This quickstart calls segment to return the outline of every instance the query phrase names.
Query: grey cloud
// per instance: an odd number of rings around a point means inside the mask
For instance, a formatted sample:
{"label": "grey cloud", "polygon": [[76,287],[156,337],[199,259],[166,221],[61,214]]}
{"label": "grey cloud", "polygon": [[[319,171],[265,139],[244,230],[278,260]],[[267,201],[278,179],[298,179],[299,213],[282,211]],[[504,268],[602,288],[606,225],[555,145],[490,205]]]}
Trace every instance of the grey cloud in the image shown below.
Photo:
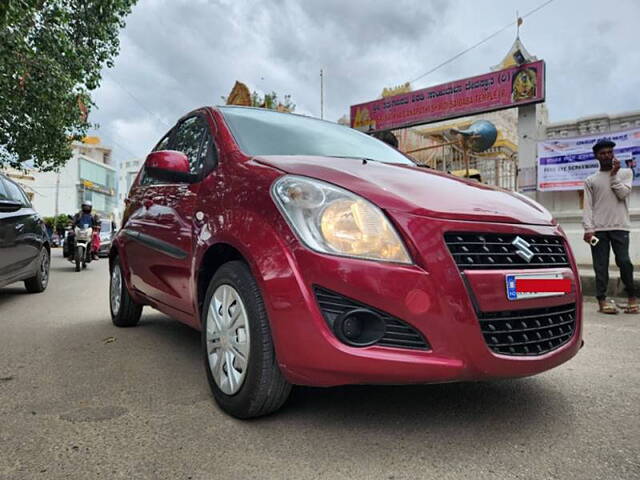
{"label": "grey cloud", "polygon": [[[220,103],[220,97],[228,94],[236,79],[244,82],[253,90],[291,95],[299,113],[320,115],[319,69],[325,70],[325,118],[335,120],[349,111],[349,105],[377,98],[383,87],[396,85],[412,79],[488,35],[514,18],[516,9],[522,13],[541,3],[530,0],[494,0],[482,8],[466,1],[380,0],[237,0],[139,0],[121,35],[121,53],[114,69],[106,72],[102,86],[94,95],[98,108],[93,111],[90,119],[101,124],[100,132],[107,142],[118,142],[113,156],[118,159],[145,154],[175,120],[194,107]],[[640,10],[640,4],[631,0],[621,0],[609,6],[609,16],[603,18],[598,0],[579,2],[555,1],[526,20],[520,35],[530,52],[547,61],[548,106],[552,120],[639,108],[634,102],[640,56],[632,36]],[[511,28],[477,49],[413,84],[416,89],[485,72],[502,59],[514,40],[515,28]],[[137,98],[132,100],[122,86]]]}

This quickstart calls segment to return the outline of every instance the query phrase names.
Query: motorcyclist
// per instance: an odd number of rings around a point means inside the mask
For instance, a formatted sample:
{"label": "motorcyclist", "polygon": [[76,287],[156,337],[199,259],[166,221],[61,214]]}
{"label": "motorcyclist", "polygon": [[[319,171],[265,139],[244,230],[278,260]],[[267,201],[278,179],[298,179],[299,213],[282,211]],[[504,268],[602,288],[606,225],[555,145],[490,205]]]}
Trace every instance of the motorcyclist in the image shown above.
{"label": "motorcyclist", "polygon": [[100,243],[99,231],[101,223],[98,214],[92,214],[92,201],[84,200],[81,205],[81,209],[73,218],[73,227],[87,228],[87,226],[92,228],[93,230],[91,246],[91,252],[93,260],[98,260],[98,251]]}

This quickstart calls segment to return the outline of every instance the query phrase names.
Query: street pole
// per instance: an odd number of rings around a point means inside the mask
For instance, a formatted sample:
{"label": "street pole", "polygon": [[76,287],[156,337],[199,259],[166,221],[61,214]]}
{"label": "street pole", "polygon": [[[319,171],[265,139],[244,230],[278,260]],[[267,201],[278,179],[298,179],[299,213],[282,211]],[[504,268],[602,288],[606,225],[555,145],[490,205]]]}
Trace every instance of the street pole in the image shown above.
{"label": "street pole", "polygon": [[324,102],[323,83],[323,69],[320,69],[320,97],[321,119],[323,119],[323,106]]}
{"label": "street pole", "polygon": [[59,213],[59,198],[60,178],[60,173],[58,172],[57,171],[56,178],[55,200],[55,215],[53,216],[57,217]]}

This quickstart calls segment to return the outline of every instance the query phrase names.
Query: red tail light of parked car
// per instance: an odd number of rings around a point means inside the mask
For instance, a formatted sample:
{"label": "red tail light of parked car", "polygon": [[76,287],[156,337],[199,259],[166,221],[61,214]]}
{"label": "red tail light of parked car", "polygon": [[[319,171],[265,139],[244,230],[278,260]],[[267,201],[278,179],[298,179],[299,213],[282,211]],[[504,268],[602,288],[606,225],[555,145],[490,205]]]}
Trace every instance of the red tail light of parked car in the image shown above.
{"label": "red tail light of parked car", "polygon": [[576,265],[564,234],[545,209],[525,196],[416,167],[411,160],[384,143],[344,126],[302,116],[238,107],[198,109],[182,118],[153,150],[131,189],[122,225],[110,253],[110,304],[114,324],[128,327],[138,323],[143,305],[149,305],[201,331],[206,375],[217,403],[230,414],[244,419],[273,412],[284,403],[292,385],[330,386],[348,384],[427,383],[530,376],[560,365],[575,355],[581,346],[581,294]]}

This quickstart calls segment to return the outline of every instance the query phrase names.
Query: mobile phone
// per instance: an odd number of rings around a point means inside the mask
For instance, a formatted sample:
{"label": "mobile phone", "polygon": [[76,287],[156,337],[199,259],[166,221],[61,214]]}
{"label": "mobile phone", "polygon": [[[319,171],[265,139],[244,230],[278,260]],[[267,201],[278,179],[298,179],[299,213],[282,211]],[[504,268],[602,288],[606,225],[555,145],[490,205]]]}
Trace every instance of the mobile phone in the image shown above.
{"label": "mobile phone", "polygon": [[598,237],[597,237],[594,235],[590,240],[590,242],[591,246],[595,246],[597,245],[599,241]]}

